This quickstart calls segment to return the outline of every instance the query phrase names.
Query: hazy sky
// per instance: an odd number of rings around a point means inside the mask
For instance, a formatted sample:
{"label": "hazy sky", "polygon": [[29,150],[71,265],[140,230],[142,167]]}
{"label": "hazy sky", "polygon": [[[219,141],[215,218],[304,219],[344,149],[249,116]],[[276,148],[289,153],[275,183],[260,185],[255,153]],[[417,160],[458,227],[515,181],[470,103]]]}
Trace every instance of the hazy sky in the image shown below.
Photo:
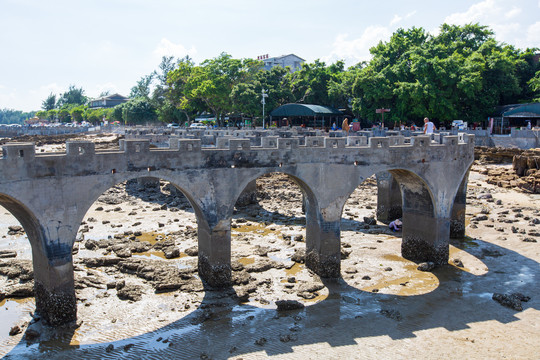
{"label": "hazy sky", "polygon": [[320,59],[330,63],[343,58],[348,66],[369,58],[369,48],[381,40],[386,41],[397,28],[422,27],[434,35],[443,22],[456,24],[477,23],[490,26],[498,40],[521,48],[540,47],[540,0],[429,1],[409,0],[364,1],[356,0],[274,0],[270,1],[246,0],[146,0],[65,0],[0,0],[0,107],[27,111],[40,109],[42,101],[51,93],[59,94],[67,90],[70,84],[83,88],[87,96],[96,97],[103,91],[117,92],[127,96],[138,79],[157,68],[163,55],[185,56],[190,55],[197,63],[225,52],[236,58],[253,58],[268,53],[270,57],[293,53],[309,62]]}

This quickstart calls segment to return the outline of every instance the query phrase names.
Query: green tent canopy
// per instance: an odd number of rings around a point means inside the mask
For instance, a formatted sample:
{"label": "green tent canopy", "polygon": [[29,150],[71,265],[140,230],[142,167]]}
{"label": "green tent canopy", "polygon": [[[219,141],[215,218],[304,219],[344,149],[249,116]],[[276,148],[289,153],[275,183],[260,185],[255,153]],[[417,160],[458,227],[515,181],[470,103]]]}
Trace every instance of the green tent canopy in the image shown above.
{"label": "green tent canopy", "polygon": [[[278,126],[292,125],[297,126],[303,125],[311,127],[330,127],[332,122],[337,122],[337,126],[341,126],[341,122],[344,114],[340,111],[332,107],[310,104],[303,104],[289,103],[281,106],[273,110],[270,114],[270,121],[275,123]],[[284,123],[283,119],[288,119]]]}

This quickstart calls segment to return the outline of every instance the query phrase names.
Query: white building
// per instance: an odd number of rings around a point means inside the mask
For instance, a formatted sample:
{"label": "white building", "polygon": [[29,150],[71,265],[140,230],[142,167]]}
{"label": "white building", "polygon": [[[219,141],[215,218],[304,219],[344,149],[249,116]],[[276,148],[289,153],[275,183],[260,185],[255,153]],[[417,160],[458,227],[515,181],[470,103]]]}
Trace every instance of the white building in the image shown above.
{"label": "white building", "polygon": [[268,55],[259,56],[257,59],[263,61],[265,70],[269,70],[274,67],[279,66],[283,68],[290,67],[292,73],[300,69],[305,60],[293,54],[289,54],[287,55],[281,55],[283,56],[269,58]]}

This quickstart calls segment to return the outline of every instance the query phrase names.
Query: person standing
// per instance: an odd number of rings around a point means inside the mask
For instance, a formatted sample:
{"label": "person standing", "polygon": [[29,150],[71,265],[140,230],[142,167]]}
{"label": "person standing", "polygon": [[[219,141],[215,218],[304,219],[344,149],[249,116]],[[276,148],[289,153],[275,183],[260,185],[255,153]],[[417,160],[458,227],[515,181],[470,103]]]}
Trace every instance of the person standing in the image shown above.
{"label": "person standing", "polygon": [[436,130],[435,126],[426,116],[424,119],[424,124],[423,133],[426,134],[433,134],[434,130]]}
{"label": "person standing", "polygon": [[342,125],[342,129],[346,134],[347,137],[349,133],[349,127],[348,120],[346,117],[343,121]]}

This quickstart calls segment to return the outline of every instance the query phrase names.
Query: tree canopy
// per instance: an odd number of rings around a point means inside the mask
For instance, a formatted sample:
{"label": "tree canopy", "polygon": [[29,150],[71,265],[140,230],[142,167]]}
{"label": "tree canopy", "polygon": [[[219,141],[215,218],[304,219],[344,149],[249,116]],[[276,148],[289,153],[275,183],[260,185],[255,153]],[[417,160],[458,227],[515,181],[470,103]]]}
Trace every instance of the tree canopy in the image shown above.
{"label": "tree canopy", "polygon": [[196,65],[190,58],[163,57],[157,70],[140,78],[132,88],[129,102],[114,109],[102,110],[89,109],[84,106],[87,100],[83,90],[71,85],[68,91],[57,97],[52,93],[41,103],[46,116],[68,121],[78,119],[97,121],[104,117],[129,123],[156,121],[169,122],[190,122],[195,116],[205,113],[215,117],[218,125],[223,125],[225,117],[233,115],[257,119],[262,124],[262,91],[266,91],[266,115],[272,110],[287,103],[317,104],[337,108],[368,123],[380,120],[375,110],[379,108],[390,108],[391,112],[385,116],[390,122],[420,122],[427,116],[439,123],[459,119],[470,121],[482,121],[499,105],[540,101],[540,67],[538,61],[538,49],[521,50],[497,41],[492,30],[479,24],[456,25],[442,24],[438,35],[431,35],[422,28],[398,29],[386,42],[382,41],[370,49],[372,59],[346,69],[343,60],[328,65],[320,60],[303,64],[301,69],[295,72],[279,67],[265,70],[261,61],[250,59],[236,59],[225,53]]}

